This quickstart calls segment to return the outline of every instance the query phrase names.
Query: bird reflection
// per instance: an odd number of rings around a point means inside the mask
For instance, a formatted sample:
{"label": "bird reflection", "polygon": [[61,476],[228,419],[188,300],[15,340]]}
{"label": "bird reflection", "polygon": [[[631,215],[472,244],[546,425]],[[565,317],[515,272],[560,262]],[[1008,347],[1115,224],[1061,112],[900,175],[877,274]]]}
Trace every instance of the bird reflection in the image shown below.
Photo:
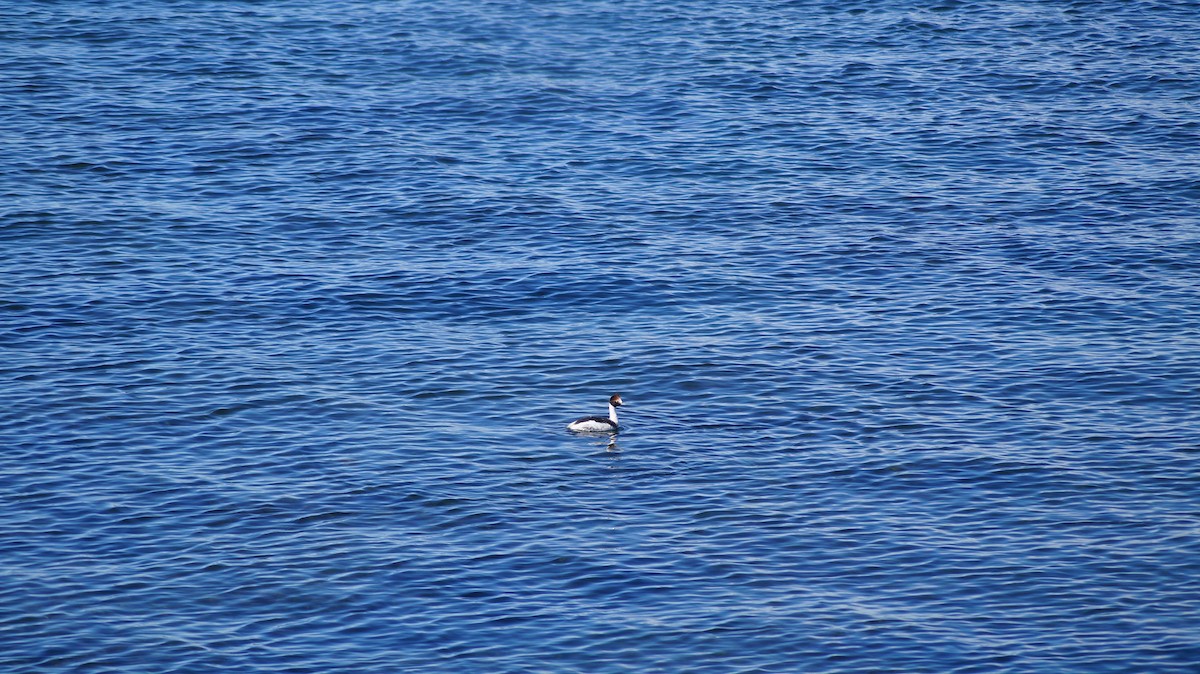
{"label": "bird reflection", "polygon": [[591,434],[590,444],[597,447],[603,446],[606,452],[613,453],[620,453],[621,449],[617,442],[617,434],[615,433],[601,435],[597,433]]}
{"label": "bird reflection", "polygon": [[621,451],[617,441],[617,436],[616,432],[611,434],[607,434],[602,438],[596,433],[597,437],[590,443],[598,447],[604,446],[606,452],[617,453]]}

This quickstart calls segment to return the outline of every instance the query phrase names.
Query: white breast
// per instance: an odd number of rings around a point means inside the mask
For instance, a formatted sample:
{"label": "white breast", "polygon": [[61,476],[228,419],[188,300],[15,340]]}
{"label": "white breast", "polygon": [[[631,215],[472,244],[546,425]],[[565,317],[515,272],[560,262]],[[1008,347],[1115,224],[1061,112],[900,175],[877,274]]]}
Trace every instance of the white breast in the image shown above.
{"label": "white breast", "polygon": [[607,431],[615,428],[613,423],[605,421],[604,422],[593,420],[583,420],[570,423],[568,429],[574,431]]}

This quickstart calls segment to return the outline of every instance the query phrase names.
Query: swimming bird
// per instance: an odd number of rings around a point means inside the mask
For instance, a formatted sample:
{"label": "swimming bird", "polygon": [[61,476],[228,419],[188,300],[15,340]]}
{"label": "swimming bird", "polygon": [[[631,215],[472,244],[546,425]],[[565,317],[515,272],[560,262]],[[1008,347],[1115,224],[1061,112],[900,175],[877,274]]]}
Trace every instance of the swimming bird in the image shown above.
{"label": "swimming bird", "polygon": [[623,404],[620,394],[613,394],[609,399],[609,413],[607,418],[599,416],[584,417],[570,422],[567,426],[568,430],[579,432],[616,432],[618,428],[618,420],[615,408]]}

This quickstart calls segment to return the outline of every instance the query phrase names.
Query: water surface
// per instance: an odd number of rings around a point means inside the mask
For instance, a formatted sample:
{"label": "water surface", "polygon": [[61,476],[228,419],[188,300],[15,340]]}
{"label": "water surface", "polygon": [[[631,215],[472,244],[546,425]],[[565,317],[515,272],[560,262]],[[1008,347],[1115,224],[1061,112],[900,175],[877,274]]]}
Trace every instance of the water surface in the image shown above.
{"label": "water surface", "polygon": [[[1199,6],[1192,2],[618,2],[118,2],[0,3],[0,471],[0,663],[6,671],[171,672],[1195,672],[1200,665],[1200,422]],[[571,436],[566,421],[602,412],[612,392],[625,397],[619,436]]]}

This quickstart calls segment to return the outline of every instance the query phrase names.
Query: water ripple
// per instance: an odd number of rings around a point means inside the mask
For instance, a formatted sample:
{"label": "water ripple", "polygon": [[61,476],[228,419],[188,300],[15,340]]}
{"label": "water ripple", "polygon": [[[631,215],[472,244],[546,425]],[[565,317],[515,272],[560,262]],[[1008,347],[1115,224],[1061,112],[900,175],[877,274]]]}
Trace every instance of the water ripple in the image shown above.
{"label": "water ripple", "polygon": [[[762,3],[448,3],[424,7],[361,0],[318,9],[307,4],[5,4],[0,36],[0,191],[0,296],[0,494],[8,514],[0,530],[0,667],[14,671],[632,671],[1191,672],[1200,661],[1196,473],[1200,357],[1195,99],[1197,14],[1185,3]],[[572,437],[563,424],[624,394],[619,436]]]}

